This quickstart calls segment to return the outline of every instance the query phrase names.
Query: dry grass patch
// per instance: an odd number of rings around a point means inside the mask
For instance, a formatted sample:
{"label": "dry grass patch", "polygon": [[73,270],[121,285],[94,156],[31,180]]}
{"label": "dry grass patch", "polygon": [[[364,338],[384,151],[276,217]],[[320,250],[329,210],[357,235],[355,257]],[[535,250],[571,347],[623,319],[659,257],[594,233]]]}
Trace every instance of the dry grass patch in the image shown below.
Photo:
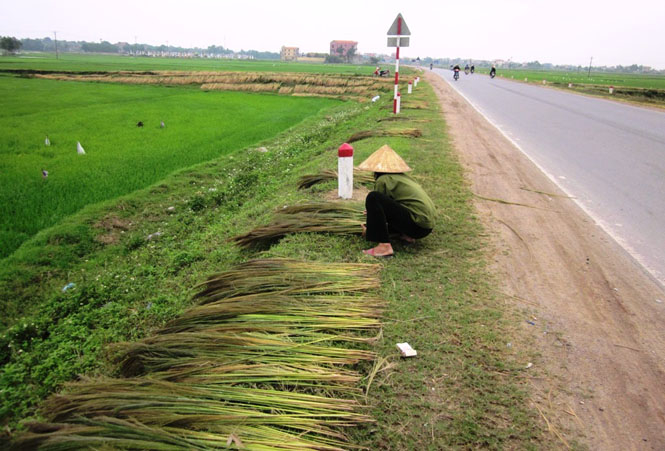
{"label": "dry grass patch", "polygon": [[288,95],[306,95],[365,100],[379,93],[391,90],[393,85],[391,80],[377,77],[337,75],[259,72],[199,72],[177,71],[145,72],[124,72],[115,72],[88,74],[54,73],[48,74],[35,74],[33,77],[59,80],[104,82],[113,83],[162,85],[174,86],[185,85],[200,85],[203,90],[243,91],[252,92],[272,92]]}
{"label": "dry grass patch", "polygon": [[349,143],[372,137],[408,137],[417,138],[422,136],[422,130],[415,128],[409,128],[407,129],[376,130],[367,130],[358,132],[349,137],[347,141]]}

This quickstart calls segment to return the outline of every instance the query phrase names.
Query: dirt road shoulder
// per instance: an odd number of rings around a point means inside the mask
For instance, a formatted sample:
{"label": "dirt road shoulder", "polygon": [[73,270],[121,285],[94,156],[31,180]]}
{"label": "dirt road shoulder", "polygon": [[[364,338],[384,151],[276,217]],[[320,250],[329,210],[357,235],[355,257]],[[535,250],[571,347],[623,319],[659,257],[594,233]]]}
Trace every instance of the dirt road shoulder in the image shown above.
{"label": "dirt road shoulder", "polygon": [[632,259],[522,153],[445,82],[438,76],[428,72],[425,76],[439,97],[449,131],[477,200],[476,207],[493,240],[493,266],[502,281],[501,291],[521,310],[530,312],[531,320],[523,322],[527,333],[532,335],[542,359],[536,364],[545,370],[533,379],[535,404],[551,432],[559,436],[560,442],[568,444],[581,432],[583,441],[592,449],[665,449],[665,293]]}

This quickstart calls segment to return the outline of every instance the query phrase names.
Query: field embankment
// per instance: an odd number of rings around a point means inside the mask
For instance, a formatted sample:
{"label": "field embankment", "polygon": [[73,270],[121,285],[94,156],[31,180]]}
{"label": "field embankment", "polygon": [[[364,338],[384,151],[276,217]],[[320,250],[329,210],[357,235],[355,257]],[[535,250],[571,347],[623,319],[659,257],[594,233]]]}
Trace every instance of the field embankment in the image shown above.
{"label": "field embankment", "polygon": [[[141,191],[89,207],[35,236],[10,258],[0,274],[0,295],[10,323],[2,336],[1,398],[3,419],[14,430],[24,418],[40,418],[49,411],[38,409],[44,399],[80,374],[105,378],[122,376],[113,362],[110,343],[147,341],[168,323],[177,320],[194,302],[195,286],[215,274],[255,258],[288,258],[302,261],[381,264],[381,287],[374,293],[385,301],[382,329],[375,342],[358,344],[378,354],[376,361],[354,366],[362,376],[355,387],[363,391],[354,398],[375,421],[342,434],[350,443],[374,449],[521,448],[552,447],[551,438],[542,434],[537,413],[527,408],[528,391],[524,367],[532,357],[515,331],[519,319],[507,314],[485,265],[484,233],[474,216],[470,194],[448,138],[432,88],[422,82],[411,96],[402,100],[404,120],[386,121],[388,100],[362,105],[348,102],[316,114],[279,136],[177,173]],[[385,143],[391,145],[414,169],[413,176],[424,186],[437,205],[437,223],[432,235],[414,245],[395,244],[396,257],[377,263],[360,252],[369,245],[356,233],[297,233],[258,248],[242,249],[227,240],[271,221],[282,206],[328,198],[335,189],[335,182],[319,183],[306,190],[296,189],[301,176],[336,167],[337,147],[356,132],[373,129],[384,131],[354,142],[357,163]],[[400,360],[394,344],[407,341],[420,353],[416,359]],[[404,128],[419,128],[419,134],[390,133]]]}

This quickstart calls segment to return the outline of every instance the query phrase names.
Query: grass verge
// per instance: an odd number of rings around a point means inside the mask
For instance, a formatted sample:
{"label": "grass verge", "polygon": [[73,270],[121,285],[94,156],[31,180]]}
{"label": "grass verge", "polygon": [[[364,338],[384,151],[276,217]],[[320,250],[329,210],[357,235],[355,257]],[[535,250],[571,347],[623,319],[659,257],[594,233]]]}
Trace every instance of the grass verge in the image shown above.
{"label": "grass verge", "polygon": [[[357,131],[389,126],[385,102],[364,106],[343,104],[264,144],[268,152],[243,151],[179,173],[150,188],[115,201],[91,207],[55,227],[41,233],[16,253],[1,276],[3,302],[14,316],[25,315],[2,335],[2,413],[6,423],[15,428],[19,420],[34,415],[39,400],[79,374],[112,375],[118,370],[108,362],[106,351],[108,343],[141,339],[182,313],[192,302],[192,287],[210,274],[255,257],[282,257],[329,262],[373,262],[360,251],[369,245],[356,236],[325,234],[289,235],[272,246],[244,251],[225,240],[270,221],[277,206],[322,198],[335,188],[334,182],[320,183],[307,190],[296,190],[300,175],[336,167],[336,146]],[[359,368],[365,372],[363,399],[377,423],[355,429],[351,440],[370,449],[520,448],[533,449],[547,447],[537,422],[538,413],[528,408],[523,356],[506,344],[514,340],[514,322],[497,299],[483,259],[483,232],[472,211],[471,196],[449,142],[431,87],[422,82],[412,95],[403,99],[403,125],[416,120],[423,136],[374,136],[355,143],[357,163],[386,142],[414,167],[414,177],[426,188],[438,207],[437,225],[432,235],[412,246],[395,245],[396,257],[383,263],[381,296],[389,302],[382,336],[374,348],[380,356],[375,363]],[[399,359],[395,344],[407,340],[420,354],[408,360]],[[101,235],[117,236],[106,245],[95,238]],[[72,281],[74,288],[63,292],[61,288]],[[406,108],[413,101],[419,108]]]}

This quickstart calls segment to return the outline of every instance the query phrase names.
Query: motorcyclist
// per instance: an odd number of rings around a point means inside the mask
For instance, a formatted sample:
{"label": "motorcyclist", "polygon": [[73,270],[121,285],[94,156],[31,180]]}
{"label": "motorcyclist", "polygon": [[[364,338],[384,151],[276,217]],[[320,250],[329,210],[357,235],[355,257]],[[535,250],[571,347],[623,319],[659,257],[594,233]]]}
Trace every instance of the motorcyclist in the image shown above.
{"label": "motorcyclist", "polygon": [[490,71],[490,77],[494,78],[496,74],[496,69],[495,64],[493,64]]}
{"label": "motorcyclist", "polygon": [[454,74],[454,78],[457,79],[459,78],[460,67],[457,63],[453,68]]}
{"label": "motorcyclist", "polygon": [[433,63],[430,63],[430,70],[434,69],[433,68]]}
{"label": "motorcyclist", "polygon": [[472,75],[475,71],[475,65],[471,65],[470,70],[470,71]]}
{"label": "motorcyclist", "polygon": [[464,72],[465,70],[465,74],[468,74],[470,69],[468,64],[466,64],[465,67]]}

